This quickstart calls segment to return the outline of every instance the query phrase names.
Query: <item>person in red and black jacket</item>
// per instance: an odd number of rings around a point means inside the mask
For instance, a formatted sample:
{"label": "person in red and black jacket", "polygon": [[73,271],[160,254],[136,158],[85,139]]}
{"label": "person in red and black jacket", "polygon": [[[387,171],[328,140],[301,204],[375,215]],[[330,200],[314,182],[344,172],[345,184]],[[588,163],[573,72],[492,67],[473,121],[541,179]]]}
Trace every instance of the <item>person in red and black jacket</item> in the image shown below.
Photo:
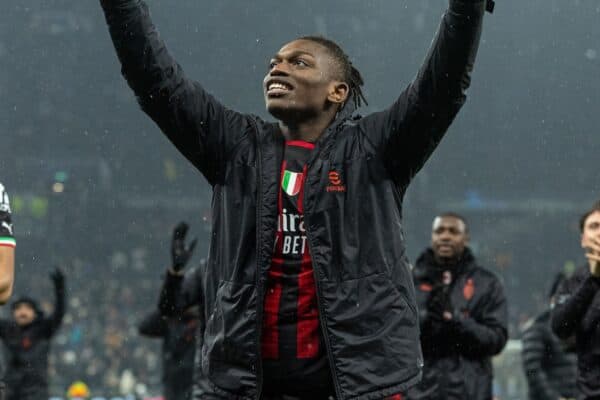
{"label": "person in red and black jacket", "polygon": [[0,304],[5,304],[9,299],[12,293],[14,278],[14,261],[16,244],[13,233],[13,226],[9,198],[4,186],[0,182]]}
{"label": "person in red and black jacket", "polygon": [[420,315],[421,339],[425,362],[423,380],[406,394],[408,400],[426,399],[431,400],[491,400],[493,375],[491,357],[501,352],[507,341],[507,306],[503,286],[494,274],[478,265],[468,245],[469,235],[465,219],[457,214],[446,213],[434,218],[431,245],[418,259],[413,271]]}
{"label": "person in red and black jacket", "polygon": [[9,320],[0,319],[0,339],[5,344],[7,366],[4,378],[7,394],[6,400],[43,400],[48,399],[48,384],[47,379],[48,357],[50,349],[50,341],[60,327],[65,311],[65,279],[63,274],[58,268],[50,275],[54,285],[56,299],[53,313],[46,317],[34,299],[24,296],[16,299],[12,304],[13,319]]}
{"label": "person in red and black jacket", "polygon": [[167,50],[151,20],[146,4],[141,0],[100,0],[124,75],[142,107],[186,158],[200,170],[213,188],[212,233],[206,272],[202,277],[203,308],[206,324],[197,370],[202,370],[195,387],[196,398],[225,399],[293,398],[306,399],[380,399],[393,396],[420,381],[422,364],[414,289],[404,246],[401,211],[403,196],[411,180],[432,153],[464,103],[482,29],[487,0],[450,0],[434,42],[416,78],[389,108],[362,118],[354,113],[364,100],[362,76],[339,45],[322,37],[306,36],[286,44],[271,58],[262,86],[268,112],[277,119],[275,123],[228,109],[185,74]]}
{"label": "person in red and black jacket", "polygon": [[577,385],[581,393],[578,399],[587,400],[600,400],[600,201],[580,218],[581,246],[585,250],[588,263],[576,270],[573,276],[563,282],[558,289],[552,312],[552,329],[557,336],[562,339],[575,338],[578,370]]}

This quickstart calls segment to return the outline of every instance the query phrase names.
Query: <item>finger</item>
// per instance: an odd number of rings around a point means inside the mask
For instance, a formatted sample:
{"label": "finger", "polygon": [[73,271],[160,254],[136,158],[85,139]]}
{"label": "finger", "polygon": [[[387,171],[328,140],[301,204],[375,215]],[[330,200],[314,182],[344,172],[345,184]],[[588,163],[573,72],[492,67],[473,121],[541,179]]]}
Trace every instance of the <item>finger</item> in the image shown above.
{"label": "finger", "polygon": [[194,238],[192,242],[190,244],[188,248],[188,253],[190,253],[191,254],[194,250],[197,244],[198,240],[197,238]]}
{"label": "finger", "polygon": [[596,238],[590,238],[590,242],[596,246],[600,248],[600,239]]}
{"label": "finger", "polygon": [[591,242],[588,242],[584,244],[583,248],[589,253],[599,253],[600,255],[600,245],[597,245]]}
{"label": "finger", "polygon": [[588,260],[600,262],[600,255],[590,253],[586,253],[586,257]]}

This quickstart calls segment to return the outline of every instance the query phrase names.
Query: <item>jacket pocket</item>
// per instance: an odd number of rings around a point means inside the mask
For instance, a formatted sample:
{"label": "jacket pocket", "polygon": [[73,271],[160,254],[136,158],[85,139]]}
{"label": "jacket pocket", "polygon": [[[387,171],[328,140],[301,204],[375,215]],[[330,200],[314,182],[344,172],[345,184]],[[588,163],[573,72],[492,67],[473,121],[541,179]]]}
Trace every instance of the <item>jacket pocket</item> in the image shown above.
{"label": "jacket pocket", "polygon": [[406,297],[397,289],[387,273],[378,273],[353,280],[338,282],[322,282],[322,287],[328,334],[333,354],[335,369],[341,388],[348,397],[352,397],[408,382],[418,374],[422,364],[416,314]]}
{"label": "jacket pocket", "polygon": [[213,311],[206,324],[202,354],[202,366],[203,374],[215,385],[225,390],[233,392],[243,392],[256,386],[256,356],[257,352],[256,329],[256,290],[255,285],[221,281],[217,290],[215,304]]}

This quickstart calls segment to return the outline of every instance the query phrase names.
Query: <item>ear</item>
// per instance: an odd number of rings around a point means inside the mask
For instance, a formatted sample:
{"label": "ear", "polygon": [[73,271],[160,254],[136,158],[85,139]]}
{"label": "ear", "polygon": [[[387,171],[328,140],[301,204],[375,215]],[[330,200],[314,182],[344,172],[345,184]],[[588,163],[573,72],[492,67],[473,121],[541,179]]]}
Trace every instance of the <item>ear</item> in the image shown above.
{"label": "ear", "polygon": [[342,104],[348,99],[350,89],[347,83],[338,81],[332,81],[329,87],[329,91],[327,99],[330,102],[336,104]]}

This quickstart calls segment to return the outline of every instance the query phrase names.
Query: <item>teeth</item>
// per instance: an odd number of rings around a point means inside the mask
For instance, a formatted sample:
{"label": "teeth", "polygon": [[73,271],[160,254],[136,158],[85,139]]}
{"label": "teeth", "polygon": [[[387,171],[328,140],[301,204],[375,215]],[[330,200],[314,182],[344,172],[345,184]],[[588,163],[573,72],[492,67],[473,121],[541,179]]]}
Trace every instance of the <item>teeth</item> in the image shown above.
{"label": "teeth", "polygon": [[284,90],[289,90],[287,86],[283,84],[279,83],[271,83],[269,86],[269,90],[277,89]]}

